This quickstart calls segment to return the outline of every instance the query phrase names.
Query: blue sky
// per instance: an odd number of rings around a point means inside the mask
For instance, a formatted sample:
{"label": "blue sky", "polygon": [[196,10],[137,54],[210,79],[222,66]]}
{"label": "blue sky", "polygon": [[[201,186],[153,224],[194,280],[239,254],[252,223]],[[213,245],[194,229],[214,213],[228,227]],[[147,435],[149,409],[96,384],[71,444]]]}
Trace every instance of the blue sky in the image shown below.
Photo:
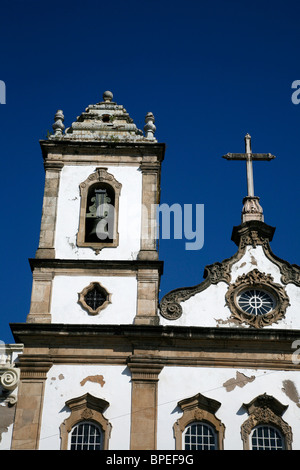
{"label": "blue sky", "polygon": [[148,2],[128,1],[12,1],[2,0],[0,8],[1,21],[0,38],[0,79],[6,83],[6,104],[0,104],[1,198],[2,202],[1,251],[1,290],[0,341],[14,342],[8,323],[25,322],[29,311],[32,279],[28,259],[34,257],[38,244],[44,181],[44,172],[39,142],[51,129],[55,112],[60,109],[64,110],[66,128],[70,125],[87,105],[101,101],[103,91],[112,90],[116,102],[123,104],[139,128],[143,128],[145,114],[152,110],[156,119],[156,138],[168,145],[163,165],[161,203],[204,204],[204,247],[197,251],[186,251],[185,240],[161,240],[160,257],[165,263],[161,286],[161,296],[174,288],[194,285],[202,282],[205,265],[233,256],[237,248],[231,240],[232,227],[239,225],[243,198],[247,192],[244,162],[230,162],[221,158],[226,152],[244,152],[244,135],[251,133],[253,152],[270,152],[278,158],[270,162],[256,162],[254,166],[255,192],[264,210],[265,222],[276,227],[272,248],[275,254],[293,264],[300,264],[298,243],[300,234],[299,213],[299,168],[300,105],[292,104],[292,82],[300,78],[300,45],[299,22],[300,4],[296,1],[155,1]]}

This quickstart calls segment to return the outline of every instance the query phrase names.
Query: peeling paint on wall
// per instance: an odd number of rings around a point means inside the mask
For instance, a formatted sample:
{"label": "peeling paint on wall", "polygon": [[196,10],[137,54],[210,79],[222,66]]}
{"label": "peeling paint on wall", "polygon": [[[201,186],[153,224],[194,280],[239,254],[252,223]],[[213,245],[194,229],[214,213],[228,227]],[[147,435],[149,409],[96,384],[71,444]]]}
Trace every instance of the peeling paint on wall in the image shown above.
{"label": "peeling paint on wall", "polygon": [[86,385],[84,384],[89,381],[94,383],[98,383],[103,387],[105,383],[104,379],[102,375],[96,375],[94,376],[89,376],[84,379],[80,382],[80,385],[82,386]]}
{"label": "peeling paint on wall", "polygon": [[256,267],[258,263],[257,262],[253,255],[251,255],[251,263],[252,265],[256,265]]}
{"label": "peeling paint on wall", "polygon": [[285,380],[284,382],[283,380],[283,386],[282,390],[292,401],[296,403],[299,408],[300,408],[300,398],[296,387],[293,381],[289,380]]}
{"label": "peeling paint on wall", "polygon": [[255,380],[255,376],[248,377],[243,374],[239,372],[236,372],[236,378],[232,378],[225,382],[223,385],[226,389],[227,392],[233,391],[236,386],[243,388],[247,383],[249,383]]}
{"label": "peeling paint on wall", "polygon": [[1,443],[3,433],[8,431],[9,427],[13,424],[14,420],[15,412],[15,407],[12,407],[6,404],[0,406],[0,441]]}

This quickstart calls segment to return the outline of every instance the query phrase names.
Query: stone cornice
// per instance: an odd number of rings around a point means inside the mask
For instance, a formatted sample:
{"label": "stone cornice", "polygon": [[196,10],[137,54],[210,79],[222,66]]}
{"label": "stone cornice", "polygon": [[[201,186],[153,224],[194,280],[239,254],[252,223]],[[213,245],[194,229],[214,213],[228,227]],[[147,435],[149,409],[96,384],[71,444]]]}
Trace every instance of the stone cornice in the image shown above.
{"label": "stone cornice", "polygon": [[40,140],[40,144],[44,160],[48,159],[50,154],[51,158],[55,155],[60,155],[60,162],[69,161],[70,159],[76,161],[81,161],[83,155],[111,155],[117,158],[120,156],[127,156],[134,160],[134,158],[148,156],[156,156],[161,163],[164,158],[166,146],[166,143],[148,142],[139,143],[129,142],[124,142],[74,141],[56,141]]}
{"label": "stone cornice", "polygon": [[233,228],[231,240],[240,248],[243,248],[243,246],[248,245],[256,246],[259,245],[263,245],[267,242],[271,242],[274,236],[275,228],[264,223],[264,222],[256,220],[251,220]]}
{"label": "stone cornice", "polygon": [[[292,347],[294,341],[300,338],[300,330],[236,328],[227,328],[183,327],[155,325],[80,325],[24,323],[15,323],[10,325],[15,340],[24,342],[24,351],[20,366],[26,371],[45,373],[49,364],[110,364],[128,366],[132,363],[132,368],[159,366],[225,367],[254,368],[277,370],[300,370],[300,364],[293,360],[293,355],[295,351]],[[140,365],[138,358],[144,359]]]}
{"label": "stone cornice", "polygon": [[36,268],[59,269],[72,269],[76,270],[81,269],[100,270],[121,270],[125,269],[130,270],[157,269],[161,275],[163,272],[163,261],[157,260],[97,260],[59,259],[30,258],[29,261],[32,272]]}
{"label": "stone cornice", "polygon": [[244,340],[265,340],[277,342],[280,341],[293,341],[300,338],[300,330],[282,329],[258,329],[242,328],[184,326],[154,325],[133,325],[129,324],[107,325],[68,324],[56,323],[49,324],[37,323],[11,323],[10,325],[16,341],[24,345],[24,341],[18,340],[28,335],[40,337],[41,334],[48,336],[55,336],[59,334],[66,336],[111,336],[113,332],[115,336],[120,336],[136,338],[161,338],[162,340],[193,339],[197,340],[204,339],[211,340],[218,339],[234,341],[238,339]]}

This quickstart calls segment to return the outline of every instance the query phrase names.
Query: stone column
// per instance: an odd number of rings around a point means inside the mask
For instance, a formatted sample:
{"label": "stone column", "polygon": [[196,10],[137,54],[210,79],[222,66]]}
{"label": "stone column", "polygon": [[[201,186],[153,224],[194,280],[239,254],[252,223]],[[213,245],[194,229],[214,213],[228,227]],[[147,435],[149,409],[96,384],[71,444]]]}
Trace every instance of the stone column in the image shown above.
{"label": "stone column", "polygon": [[52,364],[49,362],[35,362],[34,358],[29,362],[20,357],[21,376],[19,384],[18,396],[12,440],[11,450],[38,450],[39,446],[40,429],[44,395],[44,387],[47,373]]}
{"label": "stone column", "polygon": [[141,246],[138,258],[144,260],[154,260],[158,259],[157,244],[157,233],[156,210],[159,199],[159,176],[160,164],[157,162],[143,162],[140,167],[142,172],[142,216],[141,227],[142,225],[141,234]]}
{"label": "stone column", "polygon": [[157,390],[158,376],[164,366],[159,364],[139,361],[132,357],[128,365],[132,375],[132,393],[131,416],[131,425],[130,450],[156,450],[157,428]]}
{"label": "stone column", "polygon": [[39,246],[36,254],[36,258],[55,258],[55,249],[54,245],[55,241],[55,232],[56,226],[57,206],[58,196],[60,177],[60,173],[63,166],[63,163],[45,162],[45,185],[43,202],[41,226],[40,233]]}

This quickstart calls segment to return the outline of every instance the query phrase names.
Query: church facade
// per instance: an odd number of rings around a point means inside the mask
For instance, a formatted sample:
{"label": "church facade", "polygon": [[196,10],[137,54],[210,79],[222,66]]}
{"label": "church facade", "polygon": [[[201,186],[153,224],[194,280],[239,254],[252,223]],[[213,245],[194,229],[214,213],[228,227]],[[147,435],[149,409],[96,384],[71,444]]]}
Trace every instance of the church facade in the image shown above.
{"label": "church facade", "polygon": [[256,159],[272,159],[272,155],[252,154],[250,135],[245,137],[245,154],[227,154],[226,159],[244,159],[247,165],[248,193],[244,200],[241,224],[233,228],[232,237],[237,250],[229,259],[206,266],[201,284],[172,290],[159,301],[159,286],[164,264],[158,257],[156,208],[160,201],[161,168],[165,153],[165,145],[156,141],[153,113],[146,114],[144,132],[138,129],[124,107],[114,102],[112,92],[105,92],[101,102],[87,107],[70,128],[65,129],[63,111],[56,112],[52,135],[41,143],[45,172],[45,186],[39,244],[35,258],[29,260],[33,278],[30,310],[25,323],[10,324],[16,343],[5,347],[2,352],[0,367],[1,402],[0,411],[1,450],[212,450],[300,449],[300,268],[277,257],[270,248],[275,229],[265,223],[259,200],[253,192],[252,161]]}

